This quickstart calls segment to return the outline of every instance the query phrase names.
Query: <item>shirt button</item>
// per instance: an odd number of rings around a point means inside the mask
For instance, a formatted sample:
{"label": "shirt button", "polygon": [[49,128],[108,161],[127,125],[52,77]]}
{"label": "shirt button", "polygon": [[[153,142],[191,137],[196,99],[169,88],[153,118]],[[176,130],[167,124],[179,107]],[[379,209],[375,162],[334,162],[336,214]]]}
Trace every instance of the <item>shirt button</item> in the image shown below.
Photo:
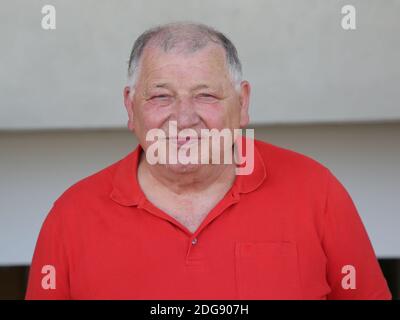
{"label": "shirt button", "polygon": [[197,238],[194,238],[192,241],[192,245],[195,245],[197,242]]}

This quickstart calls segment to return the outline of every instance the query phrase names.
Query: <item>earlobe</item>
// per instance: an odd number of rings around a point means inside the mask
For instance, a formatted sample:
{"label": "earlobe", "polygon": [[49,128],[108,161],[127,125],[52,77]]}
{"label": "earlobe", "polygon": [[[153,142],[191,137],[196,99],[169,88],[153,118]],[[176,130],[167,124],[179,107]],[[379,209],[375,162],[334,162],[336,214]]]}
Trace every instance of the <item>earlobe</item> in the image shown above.
{"label": "earlobe", "polygon": [[240,124],[240,128],[245,128],[249,123],[249,116],[246,112],[246,114],[241,114]]}
{"label": "earlobe", "polygon": [[129,106],[127,106],[128,120],[128,126],[129,130],[133,132],[134,130],[134,120],[133,109],[132,104]]}
{"label": "earlobe", "polygon": [[134,126],[133,119],[128,119],[127,126],[130,131],[134,132]]}
{"label": "earlobe", "polygon": [[134,131],[133,112],[133,102],[132,100],[130,87],[126,86],[128,87],[125,87],[123,93],[124,99],[124,103],[128,116],[128,120],[127,125],[130,131]]}
{"label": "earlobe", "polygon": [[248,81],[242,81],[241,85],[240,102],[240,109],[241,107],[240,114],[240,125],[242,128],[247,126],[249,122],[249,112],[248,114],[249,107],[250,89],[250,85]]}

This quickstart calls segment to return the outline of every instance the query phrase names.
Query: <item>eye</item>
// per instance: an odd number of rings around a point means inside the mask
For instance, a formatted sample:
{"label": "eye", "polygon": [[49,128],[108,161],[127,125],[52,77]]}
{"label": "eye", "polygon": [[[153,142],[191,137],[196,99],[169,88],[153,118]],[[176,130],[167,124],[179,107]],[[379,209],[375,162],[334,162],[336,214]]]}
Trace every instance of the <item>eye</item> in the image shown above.
{"label": "eye", "polygon": [[196,99],[201,102],[208,103],[214,103],[218,101],[218,98],[215,96],[211,94],[205,93],[201,93],[196,96]]}
{"label": "eye", "polygon": [[200,94],[197,96],[202,97],[215,97],[210,94],[207,94],[203,93],[205,94]]}
{"label": "eye", "polygon": [[159,106],[166,106],[172,103],[173,99],[172,101],[173,97],[171,95],[165,94],[160,94],[152,96],[147,100],[151,103],[151,104]]}
{"label": "eye", "polygon": [[153,99],[165,99],[171,97],[167,95],[157,95],[150,98]]}

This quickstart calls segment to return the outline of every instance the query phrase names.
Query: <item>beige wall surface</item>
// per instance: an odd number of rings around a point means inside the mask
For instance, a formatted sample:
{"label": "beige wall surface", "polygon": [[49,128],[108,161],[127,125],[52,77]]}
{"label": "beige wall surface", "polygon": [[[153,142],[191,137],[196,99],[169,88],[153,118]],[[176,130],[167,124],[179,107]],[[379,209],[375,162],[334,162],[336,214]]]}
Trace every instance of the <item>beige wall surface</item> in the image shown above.
{"label": "beige wall surface", "polygon": [[[120,0],[116,1],[102,0],[2,0],[0,15],[0,37],[1,41],[0,60],[0,129],[85,128],[110,128],[123,127],[125,122],[122,94],[128,58],[134,39],[149,26],[177,20],[194,21],[208,24],[226,33],[237,46],[243,64],[244,76],[253,84],[251,116],[255,124],[314,122],[390,120],[400,119],[400,65],[398,60],[400,55],[400,0],[351,0],[356,10],[356,30],[343,30],[341,9],[349,1],[295,0],[168,0]],[[53,4],[56,10],[56,30],[41,29],[42,7],[46,4]]]}

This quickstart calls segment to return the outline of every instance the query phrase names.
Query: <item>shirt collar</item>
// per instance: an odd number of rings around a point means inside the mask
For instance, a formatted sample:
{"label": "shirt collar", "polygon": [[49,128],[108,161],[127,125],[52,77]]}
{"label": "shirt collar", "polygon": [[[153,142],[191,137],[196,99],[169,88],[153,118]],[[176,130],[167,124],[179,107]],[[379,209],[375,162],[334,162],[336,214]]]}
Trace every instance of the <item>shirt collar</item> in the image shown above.
{"label": "shirt collar", "polygon": [[[121,205],[128,206],[138,205],[141,200],[144,196],[143,192],[140,187],[137,178],[137,172],[140,156],[143,150],[139,143],[136,148],[117,163],[117,166],[112,179],[112,190],[110,194],[110,198]],[[253,192],[267,179],[267,172],[264,161],[258,150],[255,139],[254,144],[254,171],[249,175],[238,175],[235,180],[232,190],[236,194]]]}

